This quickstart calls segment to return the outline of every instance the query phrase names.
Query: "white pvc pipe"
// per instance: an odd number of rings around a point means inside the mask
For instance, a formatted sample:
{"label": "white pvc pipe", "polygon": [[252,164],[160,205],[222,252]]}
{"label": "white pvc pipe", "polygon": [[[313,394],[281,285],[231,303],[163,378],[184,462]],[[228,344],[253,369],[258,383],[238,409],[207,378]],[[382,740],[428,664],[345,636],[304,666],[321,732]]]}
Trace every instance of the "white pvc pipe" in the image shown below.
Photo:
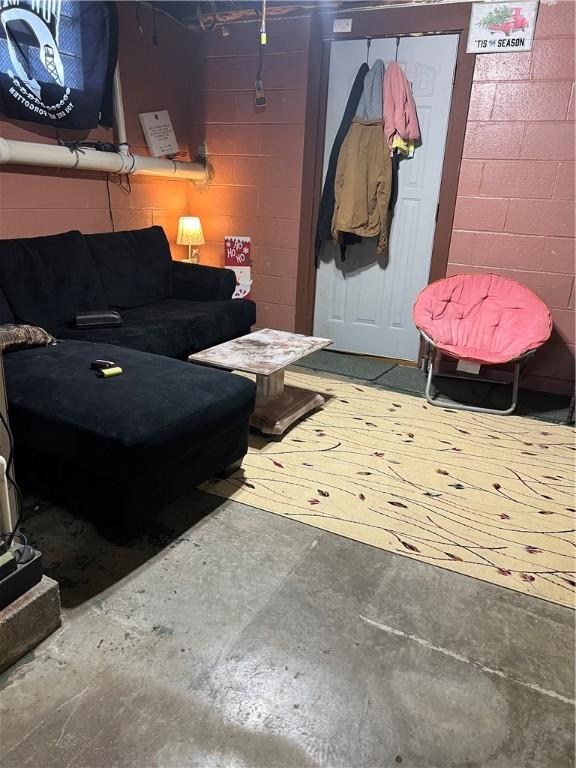
{"label": "white pvc pipe", "polygon": [[161,176],[198,181],[206,181],[206,170],[203,164],[199,163],[161,159],[130,154],[126,156],[129,165],[133,167],[126,172],[137,175]]}
{"label": "white pvc pipe", "polygon": [[120,153],[125,153],[130,149],[127,141],[122,90],[118,63],[114,71],[113,90],[114,112],[114,116],[116,132],[116,137]]}
{"label": "white pvc pipe", "polygon": [[118,153],[108,153],[94,150],[84,149],[72,150],[64,146],[19,141],[0,138],[0,164],[20,164],[64,168],[76,168],[118,173],[123,172],[124,158]]}
{"label": "white pvc pipe", "polygon": [[133,155],[126,149],[126,153],[106,152],[89,149],[72,150],[62,146],[25,142],[0,138],[0,164],[13,164],[84,170],[136,175],[141,174],[199,181],[205,180],[205,167],[199,163],[184,162]]}
{"label": "white pvc pipe", "polygon": [[147,157],[130,154],[127,145],[125,153],[99,151],[91,149],[81,149],[73,150],[63,146],[18,141],[0,138],[0,164],[12,164],[75,169],[135,175],[141,174],[199,181],[204,180],[206,173],[203,164]]}
{"label": "white pvc pipe", "polygon": [[119,174],[144,175],[200,181],[206,180],[206,170],[204,164],[155,158],[132,154],[127,143],[121,84],[118,68],[116,68],[114,79],[114,108],[117,140],[119,145],[120,152],[107,152],[86,148],[71,149],[64,146],[19,141],[0,138],[0,164],[11,164],[85,170]]}

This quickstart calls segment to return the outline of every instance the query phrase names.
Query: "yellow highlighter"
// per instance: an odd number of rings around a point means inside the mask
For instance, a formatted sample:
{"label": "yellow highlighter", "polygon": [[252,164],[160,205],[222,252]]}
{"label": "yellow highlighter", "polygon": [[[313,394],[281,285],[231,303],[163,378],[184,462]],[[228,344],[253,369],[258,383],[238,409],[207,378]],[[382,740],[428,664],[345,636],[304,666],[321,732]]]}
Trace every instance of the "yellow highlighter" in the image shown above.
{"label": "yellow highlighter", "polygon": [[105,378],[117,376],[122,374],[122,369],[118,366],[114,366],[116,367],[112,367],[98,370],[96,375],[101,378]]}

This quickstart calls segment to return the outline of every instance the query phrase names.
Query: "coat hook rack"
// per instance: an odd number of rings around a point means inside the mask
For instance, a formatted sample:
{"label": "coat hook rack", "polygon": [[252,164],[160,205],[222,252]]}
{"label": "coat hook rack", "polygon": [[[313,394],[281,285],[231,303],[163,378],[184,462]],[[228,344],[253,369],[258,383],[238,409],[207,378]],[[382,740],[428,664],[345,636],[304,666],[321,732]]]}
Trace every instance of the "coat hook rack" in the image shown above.
{"label": "coat hook rack", "polygon": [[367,66],[369,63],[369,59],[370,49],[372,38],[367,36],[366,41],[366,47],[367,45],[366,54],[366,62]]}
{"label": "coat hook rack", "polygon": [[398,59],[398,55],[400,42],[400,37],[398,36],[397,35],[396,40],[395,60],[397,63]]}

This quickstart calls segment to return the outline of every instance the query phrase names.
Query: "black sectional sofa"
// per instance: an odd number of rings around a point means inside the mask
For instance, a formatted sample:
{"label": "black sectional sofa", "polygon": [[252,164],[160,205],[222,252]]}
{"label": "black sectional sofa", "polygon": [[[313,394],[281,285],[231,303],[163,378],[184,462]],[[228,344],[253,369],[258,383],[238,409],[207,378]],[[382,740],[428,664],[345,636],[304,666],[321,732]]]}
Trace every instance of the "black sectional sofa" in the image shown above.
{"label": "black sectional sofa", "polygon": [[[28,323],[43,327],[59,340],[55,345],[8,352],[3,356],[10,421],[16,445],[15,460],[17,476],[25,488],[90,515],[104,533],[120,539],[138,530],[142,517],[212,476],[239,464],[247,449],[248,423],[255,397],[253,382],[234,374],[184,362],[189,354],[247,333],[255,320],[255,305],[249,300],[231,300],[236,280],[232,271],[173,262],[164,232],[159,226],[135,231],[89,235],[73,232],[31,239],[0,240],[0,323]],[[72,322],[76,311],[116,308],[125,322],[119,327],[77,331]],[[89,363],[97,359],[110,359],[122,367],[123,375],[109,379],[97,378]]]}

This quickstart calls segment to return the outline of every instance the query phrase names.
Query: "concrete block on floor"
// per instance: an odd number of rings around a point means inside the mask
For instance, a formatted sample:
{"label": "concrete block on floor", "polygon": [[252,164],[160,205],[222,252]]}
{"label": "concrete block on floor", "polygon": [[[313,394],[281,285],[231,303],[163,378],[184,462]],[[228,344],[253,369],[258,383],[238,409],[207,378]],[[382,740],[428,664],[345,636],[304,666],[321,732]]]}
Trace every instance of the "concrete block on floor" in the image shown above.
{"label": "concrete block on floor", "polygon": [[61,616],[59,586],[57,582],[45,575],[40,582],[0,612],[0,672],[4,671],[61,626]]}

